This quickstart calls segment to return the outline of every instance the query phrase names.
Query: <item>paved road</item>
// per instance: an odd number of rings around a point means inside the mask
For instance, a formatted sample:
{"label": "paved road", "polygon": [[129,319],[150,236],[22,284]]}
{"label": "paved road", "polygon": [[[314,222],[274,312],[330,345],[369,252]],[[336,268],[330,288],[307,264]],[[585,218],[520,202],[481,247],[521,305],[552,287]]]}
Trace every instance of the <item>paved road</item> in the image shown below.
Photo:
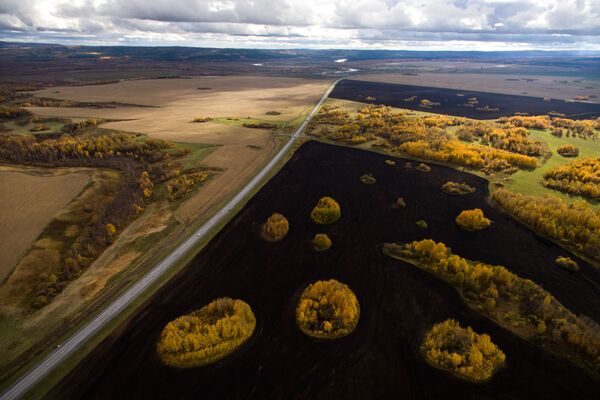
{"label": "paved road", "polygon": [[164,259],[142,278],[111,304],[93,320],[78,331],[69,339],[56,349],[5,392],[0,396],[0,400],[8,400],[17,399],[22,396],[44,377],[52,371],[64,360],[75,351],[122,311],[168,270],[199,241],[203,239],[210,231],[227,217],[233,209],[242,204],[245,197],[254,190],[288,152],[316,112],[332,91],[338,81],[335,81],[331,86],[304,121],[284,146],[256,176],[232,199],[203,225],[189,238]]}

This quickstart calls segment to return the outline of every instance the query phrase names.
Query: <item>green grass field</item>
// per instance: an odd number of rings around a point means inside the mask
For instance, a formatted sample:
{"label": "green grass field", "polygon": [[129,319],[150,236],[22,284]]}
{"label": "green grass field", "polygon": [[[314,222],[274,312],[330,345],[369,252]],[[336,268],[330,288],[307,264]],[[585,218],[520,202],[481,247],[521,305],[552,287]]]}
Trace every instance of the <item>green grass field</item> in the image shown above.
{"label": "green grass field", "polygon": [[175,142],[175,149],[183,148],[186,147],[192,149],[191,153],[186,156],[178,161],[183,165],[184,169],[188,169],[197,168],[201,166],[201,161],[221,145],[209,144],[195,143],[191,143]]}
{"label": "green grass field", "polygon": [[[571,162],[569,161],[589,157],[600,157],[600,140],[595,141],[569,137],[558,138],[554,136],[548,131],[530,130],[530,135],[531,139],[545,142],[552,152],[552,156],[544,162],[544,164],[532,171],[521,170],[512,175],[506,183],[506,187],[511,190],[522,193],[535,195],[552,194],[560,197],[568,201],[582,198],[577,196],[570,196],[564,193],[551,189],[545,188],[542,184],[544,173],[557,166]],[[566,158],[559,155],[555,150],[560,146],[566,144],[571,144],[579,147],[579,156],[576,158]],[[600,204],[589,202],[600,209]]]}

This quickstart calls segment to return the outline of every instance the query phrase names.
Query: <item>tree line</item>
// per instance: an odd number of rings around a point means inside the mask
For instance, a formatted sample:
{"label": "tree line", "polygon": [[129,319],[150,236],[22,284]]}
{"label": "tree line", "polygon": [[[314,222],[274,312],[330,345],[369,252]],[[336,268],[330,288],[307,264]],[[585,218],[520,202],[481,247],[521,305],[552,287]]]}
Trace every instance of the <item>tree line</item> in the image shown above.
{"label": "tree line", "polygon": [[[173,143],[132,134],[120,133],[98,129],[93,122],[74,124],[68,129],[74,133],[62,133],[44,136],[34,135],[0,135],[0,161],[45,167],[79,167],[108,168],[120,171],[122,178],[116,187],[105,188],[104,192],[110,199],[94,203],[94,207],[87,210],[89,214],[88,224],[80,227],[77,235],[61,253],[60,268],[51,272],[55,279],[38,279],[31,284],[35,299],[32,304],[36,307],[44,306],[65,288],[67,282],[78,277],[114,240],[123,229],[144,210],[146,203],[152,201],[154,184],[163,182],[180,175],[181,167],[174,159],[186,152],[172,152]],[[90,127],[94,127],[92,132],[86,131]]]}
{"label": "tree line", "polygon": [[600,212],[593,209],[586,201],[577,201],[571,204],[552,195],[540,196],[527,195],[511,192],[500,188],[492,194],[492,200],[505,210],[537,232],[558,241],[569,249],[588,257],[600,264]]}
{"label": "tree line", "polygon": [[550,188],[571,194],[578,195],[594,199],[600,199],[600,158],[584,158],[584,159],[572,161],[566,164],[555,167],[545,173],[544,176],[543,185]]}
{"label": "tree line", "polygon": [[454,286],[459,292],[468,306],[491,318],[505,328],[522,337],[544,344],[548,344],[551,349],[574,360],[580,366],[591,369],[594,374],[600,373],[600,326],[588,318],[577,316],[563,306],[560,302],[544,289],[530,280],[519,277],[502,266],[495,266],[465,259],[455,254],[443,243],[426,239],[405,244],[385,243],[383,250],[385,254],[409,262],[442,278]]}

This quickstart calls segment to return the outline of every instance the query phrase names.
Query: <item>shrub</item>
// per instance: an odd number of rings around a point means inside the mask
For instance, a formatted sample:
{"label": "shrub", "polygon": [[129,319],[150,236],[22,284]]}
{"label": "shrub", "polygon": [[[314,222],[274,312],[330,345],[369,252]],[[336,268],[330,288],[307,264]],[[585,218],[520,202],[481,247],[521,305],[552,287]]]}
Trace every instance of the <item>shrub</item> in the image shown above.
{"label": "shrub", "polygon": [[484,217],[483,211],[481,209],[477,208],[472,210],[464,210],[456,217],[455,221],[460,228],[470,231],[476,231],[484,229],[490,226],[491,222],[488,218]]}
{"label": "shrub", "polygon": [[267,220],[263,225],[262,230],[263,238],[270,241],[277,241],[283,239],[287,234],[289,230],[289,222],[283,215],[278,213],[273,213]]}
{"label": "shrub", "polygon": [[326,234],[316,234],[312,241],[315,251],[319,251],[317,252],[323,251],[328,249],[332,246],[332,242],[328,235]]}
{"label": "shrub", "polygon": [[374,178],[372,174],[365,174],[360,177],[360,181],[365,184],[372,184],[376,183],[376,178]]}
{"label": "shrub", "polygon": [[425,172],[429,172],[431,171],[431,167],[423,163],[421,163],[415,168],[418,169],[420,171]]}
{"label": "shrub", "polygon": [[396,162],[393,160],[391,160],[387,159],[386,161],[385,159],[385,164],[389,166],[393,166],[392,167],[396,165]]}
{"label": "shrub", "polygon": [[332,279],[327,281],[318,281],[307,286],[300,298],[296,311],[297,324],[302,331],[309,336],[321,338],[338,338],[350,334],[358,323],[360,311],[359,304],[356,297],[347,285],[341,283],[336,280]]}
{"label": "shrub", "polygon": [[568,257],[567,257],[560,256],[556,258],[555,263],[562,268],[572,271],[579,271],[580,268],[577,262]]}
{"label": "shrub", "polygon": [[476,189],[465,183],[460,183],[449,181],[442,185],[441,190],[446,193],[452,195],[464,195],[474,193]]}
{"label": "shrub", "polygon": [[186,368],[204,365],[215,362],[227,356],[249,339],[255,329],[256,321],[249,305],[242,301],[229,298],[219,298],[198,310],[169,322],[162,331],[157,347],[157,352],[162,362],[171,367]]}
{"label": "shrub", "polygon": [[424,220],[420,220],[416,222],[416,226],[422,229],[427,229],[428,227],[428,225],[426,221]]}
{"label": "shrub", "polygon": [[403,197],[398,197],[398,199],[396,201],[396,207],[399,208],[403,208],[407,205],[406,204],[404,200]]}
{"label": "shrub", "polygon": [[317,204],[313,209],[311,213],[311,219],[316,223],[321,225],[325,225],[333,223],[339,220],[341,216],[341,212],[339,204],[331,197],[325,196],[320,199]]}
{"label": "shrub", "polygon": [[193,123],[203,123],[208,122],[212,120],[212,118],[208,117],[197,117],[192,120]]}
{"label": "shrub", "polygon": [[579,151],[578,147],[571,145],[566,144],[568,145],[563,145],[558,147],[556,151],[560,155],[564,157],[576,157],[579,155]]}
{"label": "shrub", "polygon": [[488,380],[504,363],[505,355],[491,340],[488,334],[478,334],[470,327],[464,328],[456,321],[451,318],[441,323],[435,324],[425,337],[422,347],[425,357],[429,363],[438,368],[450,371],[461,377],[478,381]]}

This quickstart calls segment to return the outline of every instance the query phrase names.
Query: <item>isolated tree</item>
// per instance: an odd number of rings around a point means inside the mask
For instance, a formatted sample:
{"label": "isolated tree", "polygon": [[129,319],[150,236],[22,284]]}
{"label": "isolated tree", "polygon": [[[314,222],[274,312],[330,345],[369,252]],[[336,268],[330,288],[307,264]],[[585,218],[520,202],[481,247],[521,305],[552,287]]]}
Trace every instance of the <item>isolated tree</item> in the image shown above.
{"label": "isolated tree", "polygon": [[289,222],[283,215],[278,213],[273,213],[267,220],[263,225],[262,229],[263,237],[270,241],[277,241],[283,239],[287,234],[289,230]]}
{"label": "isolated tree", "polygon": [[311,219],[316,223],[321,225],[325,225],[333,223],[339,220],[341,216],[341,210],[339,204],[332,198],[327,196],[321,198],[313,209],[311,213]]}
{"label": "isolated tree", "polygon": [[463,229],[470,231],[476,231],[487,228],[491,225],[491,221],[485,217],[482,210],[478,208],[471,210],[464,210],[456,217],[456,221],[457,225]]}

